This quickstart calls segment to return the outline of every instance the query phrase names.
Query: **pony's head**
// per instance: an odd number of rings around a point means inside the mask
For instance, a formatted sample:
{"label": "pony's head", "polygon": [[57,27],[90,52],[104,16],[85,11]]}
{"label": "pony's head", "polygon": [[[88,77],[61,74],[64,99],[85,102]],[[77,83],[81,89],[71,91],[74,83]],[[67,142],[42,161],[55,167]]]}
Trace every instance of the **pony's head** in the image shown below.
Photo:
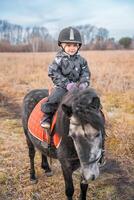
{"label": "pony's head", "polygon": [[69,120],[70,118],[69,131],[69,136],[73,139],[74,145],[80,161],[81,169],[81,173],[84,179],[84,180],[95,179],[98,177],[99,173],[99,169],[98,162],[101,156],[102,150],[102,131],[104,128],[104,123],[103,119],[100,114],[99,110],[100,106],[100,100],[96,93],[93,89],[88,89],[81,91],[77,90],[72,93],[65,96],[61,105],[62,109]]}

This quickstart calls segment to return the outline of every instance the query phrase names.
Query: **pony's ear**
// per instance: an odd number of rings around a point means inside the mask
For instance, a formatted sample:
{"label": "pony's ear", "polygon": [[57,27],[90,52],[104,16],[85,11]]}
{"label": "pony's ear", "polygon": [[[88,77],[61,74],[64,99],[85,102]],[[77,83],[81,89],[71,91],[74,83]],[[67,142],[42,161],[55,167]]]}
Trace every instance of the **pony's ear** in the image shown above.
{"label": "pony's ear", "polygon": [[72,113],[72,107],[65,104],[62,104],[62,109],[67,116],[70,117],[71,117]]}
{"label": "pony's ear", "polygon": [[94,108],[95,109],[99,109],[100,107],[100,98],[98,97],[93,97],[92,102],[91,101],[90,106]]}

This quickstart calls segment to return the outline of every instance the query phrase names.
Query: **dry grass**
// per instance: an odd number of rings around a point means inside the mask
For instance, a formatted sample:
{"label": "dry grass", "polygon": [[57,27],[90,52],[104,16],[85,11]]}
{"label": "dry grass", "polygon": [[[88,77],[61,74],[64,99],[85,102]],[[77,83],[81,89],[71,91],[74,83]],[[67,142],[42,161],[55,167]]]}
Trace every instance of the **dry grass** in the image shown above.
{"label": "dry grass", "polygon": [[[36,160],[36,168],[39,179],[39,183],[36,185],[30,185],[29,180],[29,162],[26,144],[22,129],[20,117],[22,100],[25,94],[30,90],[37,88],[48,88],[52,84],[47,75],[48,66],[51,62],[55,54],[56,53],[27,53],[13,54],[1,53],[0,58],[0,130],[1,128],[0,141],[0,200],[42,200],[44,199],[49,200],[58,199],[63,200],[65,199],[63,186],[64,182],[58,162],[54,162],[53,166],[54,172],[54,176],[47,179],[40,168],[40,157],[37,153]],[[133,200],[134,194],[133,190],[134,170],[134,123],[134,115],[134,80],[133,76],[134,72],[134,51],[107,51],[103,52],[92,51],[88,52],[81,52],[84,57],[88,60],[92,76],[91,85],[97,90],[100,95],[106,117],[107,124],[106,127],[108,137],[106,141],[107,156],[108,160],[107,165],[105,166],[99,179],[91,183],[88,194],[91,200],[120,200],[124,199],[129,200]],[[75,199],[78,199],[79,185],[78,177],[75,177]]]}

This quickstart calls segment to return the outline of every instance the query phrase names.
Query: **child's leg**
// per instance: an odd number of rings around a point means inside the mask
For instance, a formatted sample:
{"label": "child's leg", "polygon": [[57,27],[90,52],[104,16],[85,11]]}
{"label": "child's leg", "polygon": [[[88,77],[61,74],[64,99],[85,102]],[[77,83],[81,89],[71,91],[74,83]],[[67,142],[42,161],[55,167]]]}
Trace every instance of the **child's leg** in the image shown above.
{"label": "child's leg", "polygon": [[41,109],[45,114],[45,116],[41,123],[41,126],[45,128],[50,128],[51,121],[54,113],[55,113],[62,98],[65,94],[67,91],[66,89],[59,87],[58,87],[54,88],[54,89],[48,98],[48,101],[43,104],[42,105]]}

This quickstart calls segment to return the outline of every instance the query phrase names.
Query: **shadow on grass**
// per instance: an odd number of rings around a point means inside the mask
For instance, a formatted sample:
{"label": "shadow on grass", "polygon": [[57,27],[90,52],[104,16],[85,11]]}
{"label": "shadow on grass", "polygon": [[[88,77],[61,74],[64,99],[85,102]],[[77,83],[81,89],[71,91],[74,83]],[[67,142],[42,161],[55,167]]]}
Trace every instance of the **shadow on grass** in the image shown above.
{"label": "shadow on grass", "polygon": [[21,109],[21,106],[17,103],[16,103],[14,99],[5,95],[1,93],[0,94],[0,105],[1,109],[3,107],[5,112],[1,112],[0,117],[1,118],[7,117],[11,118],[9,117],[16,119],[20,119],[21,117],[21,111],[22,113]]}
{"label": "shadow on grass", "polygon": [[[102,173],[108,177],[102,182],[101,187],[106,187],[107,185],[110,186],[110,185],[115,187],[117,195],[119,200],[125,199],[126,200],[134,200],[134,180],[132,180],[132,179],[123,168],[121,164],[118,161],[110,159],[107,162],[107,163],[101,170]],[[111,175],[112,175],[112,177],[108,176]],[[128,166],[129,168],[132,166]]]}

